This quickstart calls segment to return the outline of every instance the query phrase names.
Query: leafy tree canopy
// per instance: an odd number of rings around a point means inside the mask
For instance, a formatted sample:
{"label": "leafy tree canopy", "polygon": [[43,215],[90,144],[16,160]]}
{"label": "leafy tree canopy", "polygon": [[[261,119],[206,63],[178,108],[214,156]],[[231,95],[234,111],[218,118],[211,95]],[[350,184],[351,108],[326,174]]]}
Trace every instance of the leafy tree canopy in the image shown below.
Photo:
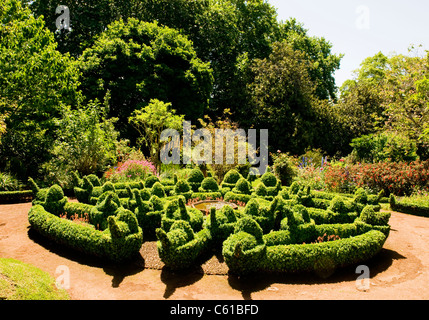
{"label": "leafy tree canopy", "polygon": [[51,32],[45,28],[45,21],[41,18],[35,18],[27,7],[17,0],[4,0],[0,12],[0,88],[0,96],[3,100],[0,106],[0,115],[7,115],[5,120],[6,132],[2,137],[0,165],[4,167],[8,166],[21,178],[37,172],[37,168],[49,157],[49,151],[55,138],[55,119],[61,116],[61,109],[64,104],[77,104],[81,99],[80,95],[76,89],[79,84],[79,74],[75,65],[68,55],[63,55],[56,50],[57,45]]}
{"label": "leafy tree canopy", "polygon": [[148,105],[151,99],[157,99],[171,103],[179,114],[184,114],[190,120],[195,120],[203,115],[207,107],[213,80],[209,63],[204,63],[198,58],[190,40],[183,36],[176,30],[153,23],[142,22],[136,19],[132,18],[125,22],[121,20],[113,23],[97,39],[93,46],[85,50],[79,60],[79,66],[83,74],[81,89],[88,99],[97,99],[102,100],[109,91],[111,97],[110,102],[110,116],[119,118],[118,126],[123,136],[135,140],[136,136],[128,124],[128,118],[134,110]]}

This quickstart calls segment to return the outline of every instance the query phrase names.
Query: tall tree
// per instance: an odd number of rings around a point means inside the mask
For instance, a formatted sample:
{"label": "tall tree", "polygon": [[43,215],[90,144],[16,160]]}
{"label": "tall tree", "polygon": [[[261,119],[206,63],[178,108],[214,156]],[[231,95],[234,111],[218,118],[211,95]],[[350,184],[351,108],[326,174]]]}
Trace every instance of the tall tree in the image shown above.
{"label": "tall tree", "polygon": [[81,88],[87,98],[103,100],[104,96],[109,93],[111,97],[110,102],[110,116],[119,117],[118,126],[123,136],[135,141],[136,137],[128,123],[128,118],[134,110],[146,106],[152,98],[171,103],[178,113],[186,115],[189,120],[195,120],[203,115],[208,103],[213,81],[211,70],[208,63],[203,63],[197,56],[191,42],[176,30],[153,23],[142,22],[136,19],[130,18],[127,23],[121,20],[113,23],[97,39],[93,46],[85,50],[78,63],[83,75]]}
{"label": "tall tree", "polygon": [[274,44],[273,53],[266,59],[257,59],[251,67],[254,74],[254,81],[249,86],[253,100],[252,117],[256,122],[254,127],[270,129],[270,142],[272,148],[299,154],[312,144],[313,129],[311,122],[315,119],[312,107],[314,96],[314,86],[308,74],[308,65],[303,53],[293,49],[287,42],[279,42]]}
{"label": "tall tree", "polygon": [[68,55],[63,55],[56,50],[57,45],[52,33],[45,28],[45,24],[42,18],[35,18],[27,7],[17,0],[4,0],[0,12],[0,75],[0,96],[6,101],[0,105],[0,114],[9,115],[5,120],[7,131],[2,137],[2,143],[0,147],[0,165],[9,169],[23,179],[30,175],[36,174],[40,164],[49,159],[49,151],[55,139],[55,119],[60,117],[62,105],[67,104],[74,104],[81,100],[77,90],[79,75],[74,63]]}

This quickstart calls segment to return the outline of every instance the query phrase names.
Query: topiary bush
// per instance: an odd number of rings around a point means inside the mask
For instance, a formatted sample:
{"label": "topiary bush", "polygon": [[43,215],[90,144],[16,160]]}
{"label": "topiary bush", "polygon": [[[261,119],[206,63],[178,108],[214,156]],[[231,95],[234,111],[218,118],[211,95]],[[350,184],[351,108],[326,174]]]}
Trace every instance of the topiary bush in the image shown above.
{"label": "topiary bush", "polygon": [[146,187],[144,188],[150,189],[152,188],[154,184],[158,182],[159,184],[160,182],[160,181],[158,177],[154,175],[150,175],[150,176],[146,178],[144,186]]}
{"label": "topiary bush", "polygon": [[252,187],[251,185],[246,179],[242,178],[240,179],[239,179],[235,186],[232,190],[233,193],[245,194],[246,195],[251,195],[252,191]]}
{"label": "topiary bush", "polygon": [[263,237],[263,231],[256,221],[249,217],[244,217],[238,221],[234,229],[234,233],[225,240],[222,250],[222,253],[225,261],[229,268],[230,272],[241,275],[249,274],[260,270],[260,265],[266,254],[266,246]]}
{"label": "topiary bush", "polygon": [[98,226],[103,230],[108,227],[107,222],[108,217],[116,214],[116,212],[121,205],[120,201],[117,195],[112,191],[108,191],[103,193],[98,200],[96,205],[92,208],[89,214],[90,222],[94,225]]}
{"label": "topiary bush", "polygon": [[210,231],[212,240],[214,245],[220,245],[227,239],[229,235],[233,233],[235,228],[236,223],[239,216],[230,206],[224,206],[221,210],[217,210],[213,207],[211,208],[209,216],[207,220],[206,228]]}
{"label": "topiary bush", "polygon": [[64,193],[62,189],[59,185],[52,185],[54,186],[50,187],[48,191],[46,197],[46,201],[42,202],[42,206],[49,212],[50,212],[55,215],[59,216],[60,214],[64,212],[64,208],[68,200],[64,195]]}
{"label": "topiary bush", "polygon": [[277,178],[276,178],[274,174],[268,171],[262,175],[261,180],[263,184],[267,187],[275,187],[277,186],[279,182]]}
{"label": "topiary bush", "polygon": [[189,268],[196,264],[198,259],[211,248],[211,241],[210,232],[205,228],[197,233],[195,233],[189,222],[182,220],[178,220],[173,223],[168,231],[162,228],[158,228],[156,232],[158,240],[157,245],[159,255],[166,267],[175,270],[180,270]]}
{"label": "topiary bush", "polygon": [[213,177],[207,177],[202,181],[201,186],[199,189],[199,192],[215,192],[219,191],[219,187],[216,181]]}
{"label": "topiary bush", "polygon": [[393,211],[414,215],[425,217],[429,217],[429,206],[423,205],[424,204],[412,203],[405,203],[397,200],[395,196],[391,193],[389,200],[390,206]]}
{"label": "topiary bush", "polygon": [[179,180],[175,185],[173,195],[181,195],[185,197],[186,199],[190,199],[192,195],[192,190],[189,184],[186,180]]}
{"label": "topiary bush", "polygon": [[124,209],[117,212],[117,216],[110,216],[108,222],[108,228],[104,231],[98,231],[91,225],[86,225],[78,224],[70,220],[60,218],[46,211],[44,207],[40,205],[36,205],[31,208],[28,218],[31,228],[46,237],[60,244],[86,254],[118,262],[122,262],[133,258],[139,251],[143,242],[143,234],[141,228],[137,227],[137,222],[135,216],[131,212]]}
{"label": "topiary bush", "polygon": [[243,177],[236,169],[232,169],[226,173],[223,180],[221,184],[221,188],[226,188],[233,189],[238,181]]}
{"label": "topiary bush", "polygon": [[202,171],[197,167],[197,168],[192,169],[189,174],[187,181],[191,187],[193,191],[194,192],[198,192],[199,187],[200,189],[201,184],[204,179],[204,175]]}
{"label": "topiary bush", "polygon": [[156,182],[152,187],[151,190],[151,194],[157,196],[158,198],[162,198],[166,197],[166,196],[165,192],[164,187],[160,182]]}
{"label": "topiary bush", "polygon": [[142,228],[145,240],[151,240],[155,239],[156,233],[156,229],[161,227],[161,223],[163,211],[161,210],[156,211],[153,202],[149,201],[144,201],[139,190],[135,189],[133,192],[136,200],[136,207],[134,211],[139,225]]}
{"label": "topiary bush", "polygon": [[168,232],[173,223],[178,220],[188,221],[193,230],[197,232],[201,229],[203,225],[204,219],[202,212],[196,209],[192,208],[186,207],[186,199],[182,196],[178,196],[177,199],[172,200],[167,206],[165,210],[165,213],[162,217],[161,224],[161,228]]}

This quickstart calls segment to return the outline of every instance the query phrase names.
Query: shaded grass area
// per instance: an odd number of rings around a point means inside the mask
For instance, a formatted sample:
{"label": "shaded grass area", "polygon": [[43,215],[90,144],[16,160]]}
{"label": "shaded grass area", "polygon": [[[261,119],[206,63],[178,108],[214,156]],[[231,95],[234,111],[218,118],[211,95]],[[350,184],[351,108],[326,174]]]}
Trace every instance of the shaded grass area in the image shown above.
{"label": "shaded grass area", "polygon": [[31,265],[12,259],[0,258],[0,300],[69,300],[70,298],[66,291],[57,289],[54,278],[47,273]]}

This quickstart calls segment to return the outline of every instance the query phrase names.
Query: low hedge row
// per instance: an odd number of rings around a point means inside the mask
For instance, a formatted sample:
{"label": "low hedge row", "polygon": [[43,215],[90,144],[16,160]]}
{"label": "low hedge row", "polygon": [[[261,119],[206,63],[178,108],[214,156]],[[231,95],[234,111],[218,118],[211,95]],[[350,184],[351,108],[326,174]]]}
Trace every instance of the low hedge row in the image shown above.
{"label": "low hedge row", "polygon": [[[386,240],[386,236],[381,231],[372,230],[364,234],[354,237],[341,240],[316,244],[271,246],[267,247],[265,253],[258,262],[258,269],[267,272],[285,272],[289,273],[304,272],[313,272],[322,273],[331,272],[337,268],[363,262],[371,258],[381,250]],[[248,271],[246,268],[238,270],[241,274]]]}
{"label": "low hedge row", "polygon": [[22,191],[8,191],[0,192],[0,204],[7,204],[16,203],[31,202],[33,199],[33,191],[31,190],[26,190]]}
{"label": "low hedge row", "polygon": [[417,204],[411,204],[405,203],[398,201],[394,195],[390,195],[389,201],[391,209],[394,211],[403,213],[408,214],[425,217],[429,217],[429,206],[425,206]]}
{"label": "low hedge row", "polygon": [[[370,230],[366,233],[335,241],[310,244],[293,244],[289,231],[277,231],[261,237],[261,230],[257,230],[257,223],[255,222],[253,227],[242,228],[237,227],[235,231],[224,243],[222,252],[226,263],[233,274],[244,275],[256,272],[290,273],[303,272],[313,272],[322,273],[331,272],[337,268],[363,262],[371,258],[381,250],[387,238],[383,232],[376,230]],[[357,232],[358,227],[349,226],[350,234]]]}
{"label": "low hedge row", "polygon": [[[58,243],[89,255],[108,259],[117,262],[121,262],[129,259],[139,252],[143,241],[143,234],[141,228],[139,228],[135,217],[130,211],[123,209],[118,210],[117,214],[108,218],[108,228],[103,231],[96,230],[93,225],[85,224],[78,224],[70,220],[60,218],[53,214],[46,211],[42,205],[36,205],[31,208],[28,219],[32,228],[44,236]],[[78,210],[77,206],[72,206]]]}

